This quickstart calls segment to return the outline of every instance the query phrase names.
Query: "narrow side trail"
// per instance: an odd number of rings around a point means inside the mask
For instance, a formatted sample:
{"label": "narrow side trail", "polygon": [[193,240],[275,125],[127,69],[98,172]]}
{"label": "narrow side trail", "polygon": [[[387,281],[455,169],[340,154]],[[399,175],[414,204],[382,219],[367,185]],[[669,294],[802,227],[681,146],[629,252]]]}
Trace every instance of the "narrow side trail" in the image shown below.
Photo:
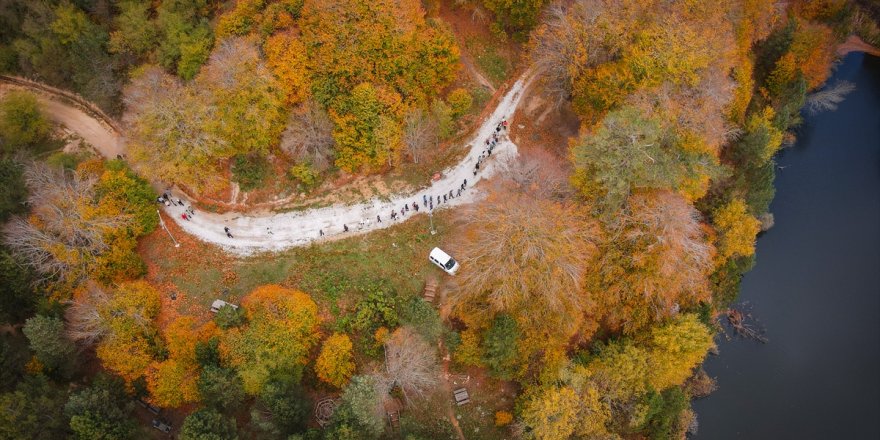
{"label": "narrow side trail", "polygon": [[[474,202],[480,198],[480,193],[474,187],[479,181],[490,178],[498,171],[498,163],[518,155],[517,147],[501,130],[499,140],[491,155],[483,161],[475,176],[474,170],[479,158],[487,148],[485,140],[491,138],[500,122],[506,120],[513,125],[512,117],[533,77],[525,73],[507,92],[491,115],[486,118],[467,143],[469,151],[461,162],[443,171],[440,179],[416,193],[395,195],[387,200],[374,199],[360,204],[340,205],[295,212],[255,214],[231,213],[219,214],[197,211],[188,221],[182,218],[185,208],[181,206],[167,206],[164,211],[176,221],[184,231],[237,255],[247,255],[267,251],[278,251],[323,240],[331,240],[388,227],[415,215],[412,203],[420,205],[419,216],[429,212],[424,205],[424,198],[434,197],[434,209],[445,209]],[[454,196],[466,179],[467,185],[461,196],[448,199],[451,190]],[[408,203],[411,209],[402,217],[400,211]],[[224,227],[229,228],[233,238],[227,237]],[[437,196],[442,200],[445,193],[447,202],[437,203]],[[397,212],[397,220],[390,219],[392,211]],[[178,200],[178,193],[172,193],[174,200]],[[186,206],[191,204],[181,196]],[[346,225],[350,231],[343,231]]]}

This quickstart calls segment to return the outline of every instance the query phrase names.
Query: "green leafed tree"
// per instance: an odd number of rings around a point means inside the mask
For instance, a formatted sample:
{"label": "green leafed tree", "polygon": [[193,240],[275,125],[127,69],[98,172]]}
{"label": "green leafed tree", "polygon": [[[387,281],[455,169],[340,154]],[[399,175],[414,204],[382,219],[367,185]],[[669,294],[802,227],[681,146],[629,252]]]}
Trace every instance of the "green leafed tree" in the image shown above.
{"label": "green leafed tree", "polygon": [[72,394],[63,411],[70,419],[70,427],[76,439],[87,440],[97,439],[101,440],[124,439],[136,439],[138,431],[135,419],[131,416],[132,406],[131,400],[125,391],[125,386],[122,380],[103,375],[99,375],[90,386]]}
{"label": "green leafed tree", "polygon": [[188,416],[181,427],[179,437],[180,440],[237,440],[238,438],[235,419],[231,417],[221,414],[211,409],[200,409]]}
{"label": "green leafed tree", "polygon": [[50,372],[63,376],[69,375],[76,361],[75,356],[76,352],[74,344],[65,336],[64,322],[57,318],[38,315],[27,320],[22,330],[28,340],[37,360]]}
{"label": "green leafed tree", "polygon": [[48,138],[51,130],[51,125],[44,115],[36,98],[33,94],[23,91],[11,91],[0,99],[0,153],[7,155],[28,147],[32,147]]}
{"label": "green leafed tree", "polygon": [[61,415],[67,398],[66,393],[43,376],[38,376],[27,378],[16,386],[15,391],[0,395],[0,438],[9,439],[17,439],[51,440],[68,437],[67,420]]}

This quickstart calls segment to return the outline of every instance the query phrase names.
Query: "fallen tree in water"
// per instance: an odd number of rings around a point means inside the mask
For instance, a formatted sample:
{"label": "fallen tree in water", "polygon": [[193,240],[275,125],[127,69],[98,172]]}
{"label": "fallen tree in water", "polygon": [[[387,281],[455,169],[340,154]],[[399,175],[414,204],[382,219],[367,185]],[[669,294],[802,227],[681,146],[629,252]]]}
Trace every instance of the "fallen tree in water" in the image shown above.
{"label": "fallen tree in water", "polygon": [[736,334],[745,338],[755,340],[766,344],[768,340],[764,334],[764,329],[758,325],[751,313],[747,303],[743,303],[739,308],[730,308],[724,312],[727,318],[727,322]]}

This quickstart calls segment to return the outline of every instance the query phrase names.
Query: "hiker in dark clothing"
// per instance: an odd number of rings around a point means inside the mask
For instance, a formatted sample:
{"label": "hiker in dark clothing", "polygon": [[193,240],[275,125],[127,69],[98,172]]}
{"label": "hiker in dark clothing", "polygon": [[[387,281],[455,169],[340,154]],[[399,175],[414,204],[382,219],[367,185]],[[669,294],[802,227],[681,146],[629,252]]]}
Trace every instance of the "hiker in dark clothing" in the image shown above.
{"label": "hiker in dark clothing", "polygon": [[405,211],[402,207],[400,213],[401,213],[401,217],[404,217],[405,215]]}
{"label": "hiker in dark clothing", "polygon": [[456,194],[456,197],[460,197],[461,195],[461,191],[463,190],[459,189]]}
{"label": "hiker in dark clothing", "polygon": [[[322,229],[319,229],[319,237],[325,236],[324,235],[324,234]],[[346,229],[347,231],[347,228]]]}
{"label": "hiker in dark clothing", "polygon": [[344,232],[348,232],[349,231],[349,227],[348,229],[347,225],[344,224],[343,227]]}
{"label": "hiker in dark clothing", "polygon": [[409,204],[407,203],[404,208],[406,209],[404,210],[408,212],[409,210]]}
{"label": "hiker in dark clothing", "polygon": [[380,216],[381,215],[377,215],[377,222],[380,223],[382,222]]}
{"label": "hiker in dark clothing", "polygon": [[226,234],[228,238],[232,239],[233,238],[234,238],[232,234],[229,232],[226,233]]}
{"label": "hiker in dark clothing", "polygon": [[230,231],[229,227],[224,227],[224,231],[227,233],[231,232]]}
{"label": "hiker in dark clothing", "polygon": [[444,193],[443,197],[443,201],[445,202],[447,201],[447,197]]}
{"label": "hiker in dark clothing", "polygon": [[431,210],[433,210],[433,198],[431,198],[429,202],[430,207],[428,208]]}
{"label": "hiker in dark clothing", "polygon": [[419,206],[418,204],[414,202],[413,205],[414,210],[417,212],[419,211]]}
{"label": "hiker in dark clothing", "polygon": [[427,205],[427,196],[425,195],[423,195],[423,205]]}

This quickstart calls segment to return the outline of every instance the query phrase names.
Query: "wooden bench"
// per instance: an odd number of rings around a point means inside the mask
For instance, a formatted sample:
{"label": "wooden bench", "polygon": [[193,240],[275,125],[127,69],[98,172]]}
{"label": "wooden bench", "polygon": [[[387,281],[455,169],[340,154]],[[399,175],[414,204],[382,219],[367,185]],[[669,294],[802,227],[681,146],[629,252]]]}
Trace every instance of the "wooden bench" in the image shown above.
{"label": "wooden bench", "polygon": [[454,395],[456,403],[460,406],[466,404],[470,402],[469,395],[465,388],[461,388],[454,391]]}

